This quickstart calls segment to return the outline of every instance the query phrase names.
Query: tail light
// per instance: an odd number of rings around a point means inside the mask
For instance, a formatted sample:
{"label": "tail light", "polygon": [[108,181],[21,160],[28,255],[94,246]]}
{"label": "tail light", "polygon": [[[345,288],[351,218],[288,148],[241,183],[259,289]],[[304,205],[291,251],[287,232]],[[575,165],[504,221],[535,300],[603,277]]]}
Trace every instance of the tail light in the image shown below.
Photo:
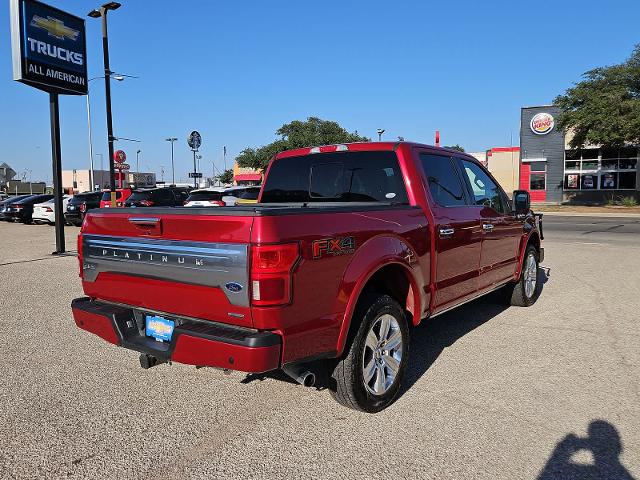
{"label": "tail light", "polygon": [[84,213],[84,211],[85,213],[87,209],[86,206],[86,202],[85,204],[84,202],[80,204],[79,208],[80,212]]}
{"label": "tail light", "polygon": [[251,248],[251,276],[252,306],[273,306],[291,303],[292,286],[292,272],[299,258],[299,247],[297,243],[288,243],[273,245],[256,245]]}
{"label": "tail light", "polygon": [[45,212],[53,212],[53,209],[50,207],[44,207]]}
{"label": "tail light", "polygon": [[13,207],[13,209],[18,211],[23,209],[24,207],[24,205],[19,204],[15,204],[11,207]]}
{"label": "tail light", "polygon": [[102,208],[110,208],[111,206],[110,202],[108,202],[104,204]]}
{"label": "tail light", "polygon": [[151,200],[141,200],[139,203],[143,206],[148,207],[155,205],[153,204],[155,203]]}
{"label": "tail light", "polygon": [[224,201],[216,200],[209,200],[208,203],[212,205],[221,206],[226,206],[225,202]]}

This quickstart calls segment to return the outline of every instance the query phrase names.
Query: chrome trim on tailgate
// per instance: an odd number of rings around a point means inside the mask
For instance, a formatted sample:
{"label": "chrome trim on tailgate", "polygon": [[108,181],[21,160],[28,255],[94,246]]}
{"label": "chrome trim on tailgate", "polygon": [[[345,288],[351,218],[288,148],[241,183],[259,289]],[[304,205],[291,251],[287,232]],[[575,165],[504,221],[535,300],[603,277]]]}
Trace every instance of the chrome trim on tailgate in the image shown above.
{"label": "chrome trim on tailgate", "polygon": [[[164,240],[156,239],[145,239],[134,237],[119,237],[83,234],[83,271],[85,281],[94,282],[100,272],[112,272],[184,283],[202,285],[220,288],[233,305],[249,306],[248,287],[248,245],[238,244]],[[233,283],[243,287],[236,291],[229,290],[226,285]]]}

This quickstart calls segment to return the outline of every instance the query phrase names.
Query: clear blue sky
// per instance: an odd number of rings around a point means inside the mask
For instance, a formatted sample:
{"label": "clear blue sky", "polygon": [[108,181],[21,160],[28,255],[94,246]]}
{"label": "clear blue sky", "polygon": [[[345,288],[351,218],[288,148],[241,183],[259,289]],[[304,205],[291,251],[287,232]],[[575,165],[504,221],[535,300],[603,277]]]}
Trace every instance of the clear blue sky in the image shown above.
{"label": "clear blue sky", "polygon": [[[170,172],[170,149],[165,137],[176,136],[177,180],[193,167],[185,136],[195,128],[204,136],[201,151],[210,173],[212,160],[222,168],[222,146],[226,144],[230,161],[246,146],[257,146],[273,141],[276,128],[290,120],[316,116],[337,121],[347,128],[375,138],[376,127],[386,128],[385,137],[433,143],[434,130],[440,129],[444,144],[458,143],[472,152],[518,140],[520,106],[549,103],[592,67],[622,62],[640,40],[640,4],[639,0],[535,2],[458,0],[438,2],[402,1],[210,1],[122,0],[123,7],[110,15],[110,46],[112,70],[141,77],[113,83],[114,135],[140,139],[142,144],[120,143],[134,164],[136,149],[141,148],[141,169]],[[6,161],[19,171],[32,168],[33,179],[52,180],[47,94],[12,81],[8,1],[0,9],[0,161]],[[63,169],[88,167],[85,97],[61,97]],[[91,82],[94,152],[107,154],[103,82]],[[87,18],[89,76],[102,74],[102,56],[99,20]],[[91,7],[91,2],[75,0],[48,0],[53,5],[83,17]]]}

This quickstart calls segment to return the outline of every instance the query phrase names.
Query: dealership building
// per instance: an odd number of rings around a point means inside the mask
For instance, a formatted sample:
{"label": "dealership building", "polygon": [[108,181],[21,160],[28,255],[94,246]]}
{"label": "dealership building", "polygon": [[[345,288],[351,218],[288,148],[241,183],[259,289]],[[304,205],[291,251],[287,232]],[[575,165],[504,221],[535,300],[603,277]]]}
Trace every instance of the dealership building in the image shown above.
{"label": "dealership building", "polygon": [[[530,191],[533,202],[561,203],[566,202],[602,202],[612,198],[617,199],[630,196],[640,198],[640,181],[638,167],[639,148],[635,146],[627,146],[620,148],[605,148],[595,145],[589,145],[577,150],[570,148],[571,134],[557,128],[556,118],[560,112],[556,106],[545,105],[521,108],[520,142],[519,153],[519,188]],[[488,155],[489,170],[497,169],[497,165],[492,166],[492,156]]]}

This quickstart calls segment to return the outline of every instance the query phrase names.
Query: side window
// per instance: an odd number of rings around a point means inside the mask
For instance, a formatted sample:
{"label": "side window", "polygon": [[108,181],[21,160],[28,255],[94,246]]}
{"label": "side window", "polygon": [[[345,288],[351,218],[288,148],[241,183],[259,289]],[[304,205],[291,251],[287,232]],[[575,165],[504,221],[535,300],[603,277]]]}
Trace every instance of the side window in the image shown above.
{"label": "side window", "polygon": [[171,205],[174,201],[174,197],[171,191],[167,189],[161,189],[160,188],[158,197],[160,201],[163,205]]}
{"label": "side window", "polygon": [[448,157],[430,154],[420,154],[419,156],[432,198],[438,205],[447,207],[452,206],[461,206],[466,204],[461,181],[451,159]]}
{"label": "side window", "polygon": [[480,166],[472,162],[466,160],[462,160],[463,169],[468,179],[474,197],[473,202],[476,205],[481,205],[490,207],[501,213],[506,213],[508,208],[504,201],[500,188],[486,173]]}

